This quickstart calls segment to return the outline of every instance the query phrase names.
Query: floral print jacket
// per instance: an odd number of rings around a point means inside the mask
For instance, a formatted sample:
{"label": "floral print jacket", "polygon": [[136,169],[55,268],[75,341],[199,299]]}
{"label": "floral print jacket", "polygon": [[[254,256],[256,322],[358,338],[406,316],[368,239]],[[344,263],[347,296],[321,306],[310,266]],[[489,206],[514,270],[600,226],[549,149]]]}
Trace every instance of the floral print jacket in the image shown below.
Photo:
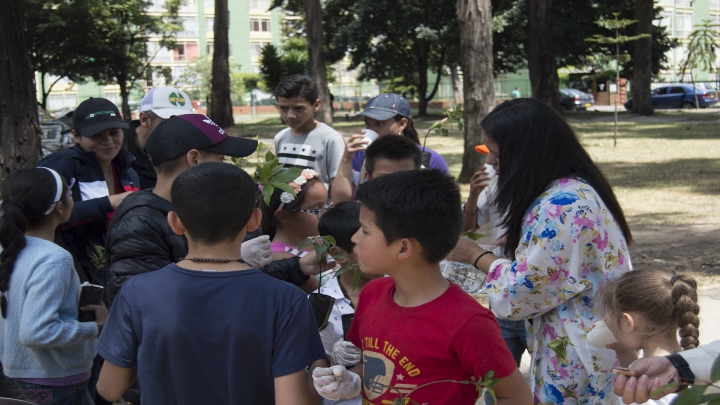
{"label": "floral print jacket", "polygon": [[488,294],[492,310],[501,319],[526,320],[528,343],[532,356],[531,374],[535,377],[531,386],[537,404],[597,404],[613,402],[611,369],[617,360],[613,350],[595,348],[587,343],[586,336],[596,319],[593,313],[593,297],[604,281],[617,277],[632,269],[626,241],[620,228],[595,190],[582,179],[572,177],[555,180],[535,201],[528,211],[522,225],[522,237],[515,253],[516,260],[499,259],[492,263],[487,280]]}

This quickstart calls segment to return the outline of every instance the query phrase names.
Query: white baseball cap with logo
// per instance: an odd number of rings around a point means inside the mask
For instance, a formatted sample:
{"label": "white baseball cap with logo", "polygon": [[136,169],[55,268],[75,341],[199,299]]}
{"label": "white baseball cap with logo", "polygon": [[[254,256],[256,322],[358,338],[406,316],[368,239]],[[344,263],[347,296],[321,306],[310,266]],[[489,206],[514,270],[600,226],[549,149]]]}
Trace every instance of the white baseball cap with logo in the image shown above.
{"label": "white baseball cap with logo", "polygon": [[141,112],[151,111],[161,118],[167,119],[173,116],[193,113],[192,103],[187,93],[176,88],[170,87],[157,87],[152,89],[141,99],[140,108]]}

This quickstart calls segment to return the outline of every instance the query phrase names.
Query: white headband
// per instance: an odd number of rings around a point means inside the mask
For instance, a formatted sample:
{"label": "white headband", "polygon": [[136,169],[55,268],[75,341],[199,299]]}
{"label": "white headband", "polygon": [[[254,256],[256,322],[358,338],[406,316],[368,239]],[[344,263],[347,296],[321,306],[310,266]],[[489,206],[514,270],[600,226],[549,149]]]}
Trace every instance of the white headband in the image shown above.
{"label": "white headband", "polygon": [[52,204],[51,204],[50,208],[46,211],[44,215],[49,215],[56,206],[59,201],[61,200],[62,196],[63,185],[62,180],[59,174],[55,170],[45,167],[39,167],[47,170],[52,173],[55,179],[56,185],[56,194]]}

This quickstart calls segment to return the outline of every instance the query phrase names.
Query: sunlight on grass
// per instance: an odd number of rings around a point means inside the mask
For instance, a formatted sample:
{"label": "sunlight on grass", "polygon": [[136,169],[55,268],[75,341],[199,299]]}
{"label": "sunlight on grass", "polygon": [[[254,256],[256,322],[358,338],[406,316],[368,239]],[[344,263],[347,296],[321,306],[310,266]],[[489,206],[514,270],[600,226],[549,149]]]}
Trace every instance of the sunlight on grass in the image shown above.
{"label": "sunlight on grass", "polygon": [[[631,223],[652,225],[667,224],[720,224],[720,111],[685,112],[677,111],[663,111],[652,117],[639,117],[622,113],[617,148],[612,147],[613,126],[612,113],[584,112],[570,115],[568,119],[581,141],[609,179]],[[427,139],[427,147],[440,153],[446,158],[452,175],[457,176],[461,171],[463,143],[460,131],[452,130],[447,138],[434,134]],[[272,136],[285,127],[278,118],[262,118],[250,123],[246,122],[229,130],[230,135],[249,137],[258,135],[267,146],[261,153],[272,150]],[[364,127],[363,121],[347,121],[340,119],[333,126],[346,137]],[[415,121],[422,141],[428,127],[441,117],[435,116]],[[469,185],[460,184],[464,199],[469,191]],[[253,156],[248,159],[254,164],[257,159]]]}

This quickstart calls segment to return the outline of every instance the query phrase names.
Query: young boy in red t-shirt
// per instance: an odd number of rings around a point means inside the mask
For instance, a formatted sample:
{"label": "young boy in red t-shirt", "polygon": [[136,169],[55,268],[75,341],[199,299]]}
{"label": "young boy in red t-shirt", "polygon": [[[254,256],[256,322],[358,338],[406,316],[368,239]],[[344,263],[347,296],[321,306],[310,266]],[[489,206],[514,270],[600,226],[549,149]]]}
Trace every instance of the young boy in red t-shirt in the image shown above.
{"label": "young boy in red t-shirt", "polygon": [[492,370],[497,383],[493,388],[500,404],[533,404],[532,394],[501,337],[498,325],[493,315],[459,287],[443,278],[438,264],[452,249],[458,240],[462,224],[459,189],[452,178],[436,170],[416,170],[391,174],[370,180],[359,187],[355,198],[362,203],[360,214],[361,229],[352,237],[361,271],[370,274],[385,274],[391,276],[369,282],[360,293],[359,304],[347,339],[362,349],[363,363],[349,372],[342,366],[316,369],[313,374],[315,387],[322,396],[329,399],[353,398],[362,392],[364,404],[391,404],[400,391],[415,403],[431,405],[460,404],[474,405],[479,393],[473,385],[444,382],[421,387],[425,384],[443,380],[469,381],[473,377],[477,380]]}

